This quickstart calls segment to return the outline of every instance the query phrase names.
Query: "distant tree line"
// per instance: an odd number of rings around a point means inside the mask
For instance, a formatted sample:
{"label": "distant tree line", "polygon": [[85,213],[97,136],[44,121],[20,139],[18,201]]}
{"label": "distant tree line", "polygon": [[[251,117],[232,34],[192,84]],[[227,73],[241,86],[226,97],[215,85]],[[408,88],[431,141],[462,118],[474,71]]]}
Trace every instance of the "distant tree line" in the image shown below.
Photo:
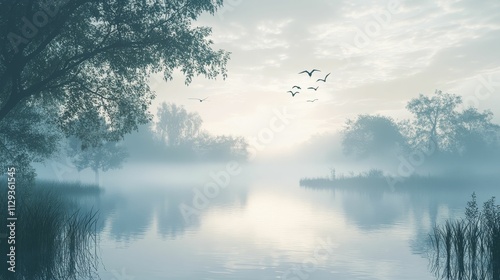
{"label": "distant tree line", "polygon": [[[248,144],[244,138],[224,135],[212,135],[201,129],[202,119],[198,113],[187,112],[183,107],[172,103],[163,103],[158,109],[157,116],[159,121],[140,126],[137,132],[128,135],[120,142],[108,141],[102,141],[97,145],[88,146],[76,137],[71,137],[60,140],[59,146],[63,147],[64,155],[68,157],[79,171],[89,168],[95,173],[95,184],[99,184],[99,172],[122,167],[125,160],[134,161],[151,161],[178,162],[236,160],[246,160],[248,156]],[[100,122],[105,122],[101,118]]]}
{"label": "distant tree line", "polygon": [[342,146],[344,154],[358,159],[377,158],[382,158],[394,155],[410,155],[416,151],[422,151],[429,159],[428,163],[443,160],[450,160],[459,159],[461,163],[487,162],[493,160],[497,160],[500,155],[500,126],[492,122],[493,113],[487,110],[482,112],[473,107],[461,109],[459,107],[462,103],[461,96],[437,91],[431,96],[426,96],[421,94],[407,103],[406,108],[414,118],[397,121],[390,117],[379,115],[359,115],[356,119],[347,121],[343,133]]}
{"label": "distant tree line", "polygon": [[201,129],[203,121],[198,113],[187,112],[184,107],[171,103],[163,103],[159,108],[157,114],[157,122],[141,126],[138,132],[125,136],[124,145],[130,153],[131,160],[182,161],[190,161],[194,160],[209,161],[216,161],[233,159],[240,160],[246,160],[248,156],[247,148],[248,144],[244,138],[227,135],[212,135]]}

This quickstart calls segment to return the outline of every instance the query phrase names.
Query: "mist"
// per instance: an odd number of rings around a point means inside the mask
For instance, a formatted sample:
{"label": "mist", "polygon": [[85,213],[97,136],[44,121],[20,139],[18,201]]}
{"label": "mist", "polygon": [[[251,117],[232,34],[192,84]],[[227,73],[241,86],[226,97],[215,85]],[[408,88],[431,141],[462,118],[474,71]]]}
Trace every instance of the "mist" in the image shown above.
{"label": "mist", "polygon": [[0,1],[0,206],[0,229],[0,279],[152,279],[212,279],[223,280],[270,279],[419,279],[500,279],[500,207],[494,197],[500,196],[500,100],[499,87],[500,3],[493,1],[287,1],[134,1],[32,1]]}

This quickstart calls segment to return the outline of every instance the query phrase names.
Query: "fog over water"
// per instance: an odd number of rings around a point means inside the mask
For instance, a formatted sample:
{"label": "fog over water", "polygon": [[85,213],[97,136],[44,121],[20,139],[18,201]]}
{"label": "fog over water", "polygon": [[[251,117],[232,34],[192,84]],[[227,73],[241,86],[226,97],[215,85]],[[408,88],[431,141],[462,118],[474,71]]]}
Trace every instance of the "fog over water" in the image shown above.
{"label": "fog over water", "polygon": [[137,1],[47,1],[0,1],[0,204],[0,229],[0,280],[85,279],[123,280],[128,279],[248,280],[263,279],[302,280],[311,279],[500,279],[500,207],[494,197],[500,196],[500,2],[492,0],[285,1],[221,1]]}

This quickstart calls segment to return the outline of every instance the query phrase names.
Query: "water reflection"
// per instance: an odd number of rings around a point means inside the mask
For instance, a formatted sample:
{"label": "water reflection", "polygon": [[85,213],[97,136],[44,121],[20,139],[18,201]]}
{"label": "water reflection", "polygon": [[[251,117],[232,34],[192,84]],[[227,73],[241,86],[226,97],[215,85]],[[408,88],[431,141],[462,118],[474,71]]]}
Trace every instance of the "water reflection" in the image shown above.
{"label": "water reflection", "polygon": [[[412,252],[430,258],[431,269],[437,278],[454,279],[497,279],[483,277],[492,271],[496,266],[490,265],[490,272],[486,273],[489,269],[484,269],[484,262],[478,261],[490,258],[485,256],[487,246],[481,247],[484,249],[482,254],[471,254],[466,251],[472,248],[467,242],[477,243],[481,242],[480,233],[476,232],[473,239],[470,234],[471,225],[462,220],[451,222],[447,221],[443,226],[434,228],[434,225],[443,223],[447,219],[456,219],[464,216],[463,208],[466,204],[467,197],[473,192],[477,192],[480,197],[486,197],[499,194],[498,188],[488,180],[481,184],[463,183],[459,186],[447,184],[435,186],[428,184],[419,188],[400,188],[392,191],[371,186],[341,187],[304,187],[313,190],[327,190],[333,193],[342,206],[344,216],[361,230],[368,233],[384,231],[399,224],[410,226],[411,236],[408,241]],[[433,244],[429,246],[429,233],[433,238]],[[460,253],[460,244],[464,245],[464,252]],[[456,256],[462,256],[463,261],[459,262],[460,257]],[[493,237],[486,240],[494,240]],[[492,232],[491,230],[481,232]]]}
{"label": "water reflection", "polygon": [[[80,200],[81,205],[87,209],[98,206],[101,218],[96,226],[101,236],[102,261],[105,266],[98,271],[102,279],[113,279],[114,274],[125,271],[130,278],[146,279],[279,279],[288,271],[292,271],[288,278],[334,279],[433,279],[433,275],[428,271],[428,263],[424,256],[426,239],[433,225],[449,217],[460,215],[467,197],[472,190],[466,188],[454,190],[438,188],[432,191],[427,188],[396,189],[354,188],[301,188],[287,177],[282,180],[272,177],[246,177],[244,181],[235,181],[210,200],[193,221],[186,221],[180,208],[182,204],[193,205],[194,190],[203,184],[183,185],[177,182],[152,183],[139,190],[135,182],[123,182],[118,186],[109,188],[99,196]],[[310,267],[306,264],[314,255],[315,249],[325,240],[329,240],[333,247],[332,252]],[[491,195],[490,190],[484,189],[485,194]]]}
{"label": "water reflection", "polygon": [[100,232],[106,231],[108,235],[116,241],[125,242],[141,239],[154,227],[163,238],[175,238],[185,233],[187,229],[196,229],[200,224],[200,217],[209,213],[213,209],[223,209],[235,207],[243,207],[246,201],[247,191],[245,186],[233,186],[225,192],[210,200],[207,208],[200,211],[198,219],[190,220],[185,220],[180,205],[191,205],[194,196],[193,191],[197,186],[166,186],[150,188],[140,190],[112,190],[90,200],[80,200],[80,205],[88,209],[98,206],[100,213],[100,219],[97,227]]}
{"label": "water reflection", "polygon": [[[151,279],[273,279],[281,277],[284,272],[296,267],[301,268],[304,261],[310,259],[321,240],[330,239],[335,248],[333,253],[316,265],[309,275],[315,279],[330,279],[335,275],[340,279],[350,279],[372,275],[378,279],[402,274],[404,270],[412,269],[401,265],[398,259],[407,259],[411,265],[415,262],[411,252],[400,250],[408,247],[409,230],[407,226],[391,225],[389,221],[381,222],[391,226],[383,230],[370,232],[378,222],[369,222],[374,226],[367,226],[363,229],[353,225],[353,219],[362,226],[364,219],[357,219],[361,215],[346,216],[345,212],[351,210],[343,208],[346,202],[372,204],[373,209],[379,209],[384,202],[378,198],[373,201],[360,199],[356,200],[356,195],[337,194],[327,191],[314,191],[262,182],[251,182],[251,186],[232,186],[210,201],[210,205],[203,210],[195,223],[186,223],[178,207],[183,203],[190,203],[193,197],[193,187],[167,186],[160,190],[156,189],[139,192],[107,192],[100,197],[101,202],[113,201],[114,208],[108,213],[106,225],[102,233],[104,241],[103,258],[108,270],[127,268],[129,275]],[[129,213],[132,211],[143,211],[125,227],[117,227],[116,212]],[[146,253],[145,260],[141,261],[141,269],[133,269],[137,259],[127,257]],[[425,279],[425,263],[412,268],[420,271],[419,279]],[[389,210],[399,213],[396,202]],[[101,275],[108,276],[108,272],[102,271]]]}

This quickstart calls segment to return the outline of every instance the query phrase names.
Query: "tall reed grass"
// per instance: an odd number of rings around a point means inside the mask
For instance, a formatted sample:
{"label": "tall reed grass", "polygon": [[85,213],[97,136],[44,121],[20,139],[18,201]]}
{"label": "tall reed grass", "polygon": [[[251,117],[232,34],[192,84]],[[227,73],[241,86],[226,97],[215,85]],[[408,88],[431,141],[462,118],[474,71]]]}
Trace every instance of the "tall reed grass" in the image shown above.
{"label": "tall reed grass", "polygon": [[[86,212],[82,211],[72,199],[62,194],[61,188],[39,187],[28,187],[19,185],[16,189],[16,273],[8,272],[5,256],[0,265],[0,279],[40,280],[44,279],[98,279],[97,273],[98,259],[98,237],[96,227],[98,212],[93,210]],[[8,252],[8,244],[2,240],[0,244],[0,251],[3,256]],[[6,205],[6,189],[1,189],[0,194],[0,205]],[[6,211],[2,210],[0,214],[0,221],[6,221]]]}
{"label": "tall reed grass", "polygon": [[493,197],[484,203],[482,211],[478,208],[475,194],[472,194],[472,199],[468,203],[465,213],[465,219],[453,220],[448,220],[442,225],[436,225],[429,237],[431,248],[430,262],[431,270],[438,279],[471,280],[500,280],[500,206],[495,204],[495,198]]}

